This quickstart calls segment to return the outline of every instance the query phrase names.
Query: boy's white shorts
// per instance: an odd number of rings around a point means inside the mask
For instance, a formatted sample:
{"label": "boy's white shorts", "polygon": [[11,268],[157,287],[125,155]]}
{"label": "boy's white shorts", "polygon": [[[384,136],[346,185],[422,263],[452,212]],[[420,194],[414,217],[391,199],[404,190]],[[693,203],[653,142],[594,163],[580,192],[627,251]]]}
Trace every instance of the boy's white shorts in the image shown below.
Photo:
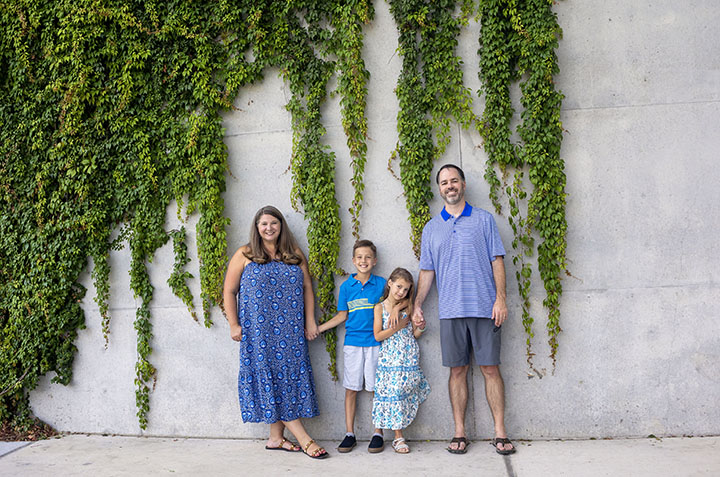
{"label": "boy's white shorts", "polygon": [[343,386],[344,388],[355,391],[362,391],[364,378],[365,390],[373,392],[375,387],[375,378],[380,346],[364,347],[344,345],[343,350],[344,359]]}

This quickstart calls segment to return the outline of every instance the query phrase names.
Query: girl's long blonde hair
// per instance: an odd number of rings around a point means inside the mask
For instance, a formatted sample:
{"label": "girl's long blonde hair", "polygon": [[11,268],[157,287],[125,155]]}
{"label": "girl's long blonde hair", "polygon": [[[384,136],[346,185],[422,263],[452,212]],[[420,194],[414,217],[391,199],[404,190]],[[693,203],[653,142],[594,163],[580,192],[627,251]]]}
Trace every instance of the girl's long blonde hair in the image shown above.
{"label": "girl's long blonde hair", "polygon": [[280,224],[280,231],[277,243],[277,248],[276,253],[280,256],[279,260],[287,264],[291,264],[295,265],[301,263],[302,257],[295,252],[298,250],[298,245],[281,212],[275,207],[269,205],[259,209],[255,215],[250,232],[250,237],[248,245],[250,252],[243,252],[246,258],[258,264],[265,264],[275,259],[275,257],[270,257],[264,246],[257,228],[260,218],[264,215],[269,215],[279,220]]}

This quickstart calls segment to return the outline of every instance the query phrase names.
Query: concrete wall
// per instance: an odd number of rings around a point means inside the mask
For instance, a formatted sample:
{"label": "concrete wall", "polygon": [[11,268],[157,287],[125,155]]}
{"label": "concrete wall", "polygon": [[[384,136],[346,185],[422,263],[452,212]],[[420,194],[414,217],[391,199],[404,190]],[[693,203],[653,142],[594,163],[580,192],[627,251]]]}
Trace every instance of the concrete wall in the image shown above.
{"label": "concrete wall", "polygon": [[[562,117],[566,132],[562,152],[567,172],[568,258],[573,278],[565,278],[558,366],[553,375],[544,332],[541,280],[534,276],[535,360],[544,377],[531,377],[526,365],[518,296],[511,261],[508,276],[510,318],[503,330],[502,369],[507,389],[507,424],[510,435],[525,438],[720,434],[720,260],[715,250],[720,222],[720,174],[716,159],[720,150],[720,8],[714,0],[636,2],[575,0],[555,5],[565,35],[558,52],[562,71],[556,82],[566,96]],[[154,351],[150,359],[158,370],[146,435],[263,437],[268,426],[241,423],[236,396],[237,348],[220,313],[216,310],[212,329],[195,323],[165,283],[173,260],[170,243],[160,250],[150,269],[156,291],[153,303]],[[44,379],[30,398],[35,414],[62,431],[139,434],[134,401],[135,334],[132,324],[137,303],[128,287],[129,250],[112,253],[111,336],[105,349],[88,271],[83,280],[90,290],[84,302],[88,328],[80,332],[73,382],[66,388]],[[291,138],[290,117],[283,107],[290,93],[275,71],[268,71],[264,83],[243,91],[236,104],[240,109],[226,117],[226,142],[231,160],[225,206],[232,221],[228,237],[228,254],[245,242],[254,210],[270,202],[281,209],[306,249],[303,215],[292,211],[289,203]],[[369,129],[366,198],[362,216],[362,236],[374,240],[379,249],[378,273],[386,276],[396,265],[418,271],[409,243],[409,228],[401,186],[386,169],[396,138],[397,102],[393,92],[400,67],[394,24],[385,2],[376,2],[376,19],[366,30],[365,58],[371,74],[368,105]],[[430,318],[430,329],[421,340],[422,364],[434,390],[407,433],[410,438],[443,439],[451,437],[453,428],[446,388],[447,371],[440,365],[438,325]],[[305,423],[315,438],[336,439],[343,433],[343,387],[329,378],[323,342],[310,343],[322,415]],[[337,193],[343,223],[340,266],[352,270],[349,208],[352,198],[350,162],[340,122],[337,97],[324,109],[328,143],[337,154]],[[468,200],[474,205],[490,209],[483,173],[485,156],[478,133],[457,128],[443,161],[460,163],[468,176]],[[468,421],[470,437],[491,438],[492,424],[479,371],[472,374]],[[458,50],[465,60],[467,85],[477,92],[476,57],[478,25],[471,25],[463,34]],[[357,433],[369,437],[371,402],[367,393],[358,402]],[[502,236],[509,249],[512,236],[505,217],[497,217]],[[194,250],[194,216],[188,224],[189,249]],[[168,210],[168,229],[178,226],[174,210]],[[432,292],[426,311],[436,308],[436,294]],[[432,213],[438,213],[442,202],[433,200]],[[197,261],[188,268],[197,275]],[[199,297],[197,282],[190,284]]]}

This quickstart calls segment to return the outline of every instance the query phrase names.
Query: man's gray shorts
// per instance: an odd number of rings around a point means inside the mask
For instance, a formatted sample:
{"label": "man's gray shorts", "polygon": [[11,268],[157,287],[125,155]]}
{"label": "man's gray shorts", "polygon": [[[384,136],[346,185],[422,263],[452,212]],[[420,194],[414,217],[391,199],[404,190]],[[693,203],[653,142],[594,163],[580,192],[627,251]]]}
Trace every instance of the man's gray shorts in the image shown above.
{"label": "man's gray shorts", "polygon": [[442,364],[446,367],[456,367],[470,364],[470,355],[474,354],[476,365],[500,365],[501,330],[495,328],[494,320],[487,318],[454,318],[454,319],[440,319],[440,329],[442,356]]}

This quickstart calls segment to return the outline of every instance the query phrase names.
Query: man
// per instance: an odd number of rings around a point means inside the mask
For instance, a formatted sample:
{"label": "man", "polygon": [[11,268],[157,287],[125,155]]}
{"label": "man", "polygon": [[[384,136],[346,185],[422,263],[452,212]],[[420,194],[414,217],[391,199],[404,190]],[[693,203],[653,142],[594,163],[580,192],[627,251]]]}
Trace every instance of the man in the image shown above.
{"label": "man", "polygon": [[467,204],[464,196],[466,184],[463,170],[452,164],[445,164],[438,172],[436,179],[444,205],[442,212],[426,224],[422,235],[420,269],[413,321],[419,326],[424,324],[423,305],[433,281],[437,277],[441,342],[443,365],[450,368],[449,391],[455,427],[455,434],[447,450],[453,454],[465,454],[468,445],[464,423],[468,397],[467,375],[472,351],[485,379],[486,397],[494,420],[495,436],[492,443],[498,453],[504,455],[515,453],[515,448],[507,437],[504,422],[504,385],[500,371],[500,328],[507,317],[504,258],[505,251],[492,214]]}

